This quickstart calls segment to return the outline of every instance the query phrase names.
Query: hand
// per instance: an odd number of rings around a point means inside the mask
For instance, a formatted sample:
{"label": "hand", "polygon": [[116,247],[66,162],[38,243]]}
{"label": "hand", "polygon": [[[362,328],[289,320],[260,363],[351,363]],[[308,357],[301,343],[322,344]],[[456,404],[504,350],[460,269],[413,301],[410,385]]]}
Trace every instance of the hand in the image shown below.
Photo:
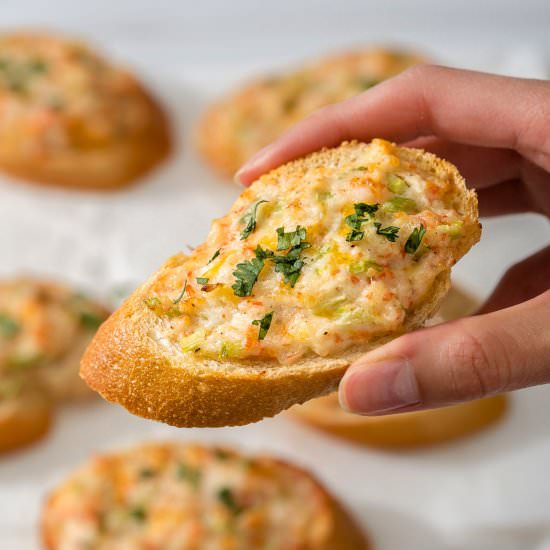
{"label": "hand", "polygon": [[[356,139],[366,141],[378,137],[430,150],[456,164],[470,185],[477,188],[481,214],[488,216],[530,211],[550,217],[550,82],[510,78],[433,66],[417,66],[352,99],[321,109],[288,131],[285,135],[250,159],[236,175],[240,181],[248,185],[263,173],[287,161],[326,146],[336,146],[343,140]],[[345,408],[361,414],[384,414],[441,406],[550,381],[550,246],[508,270],[479,315],[407,334],[367,354],[349,368],[340,385],[340,399]]]}

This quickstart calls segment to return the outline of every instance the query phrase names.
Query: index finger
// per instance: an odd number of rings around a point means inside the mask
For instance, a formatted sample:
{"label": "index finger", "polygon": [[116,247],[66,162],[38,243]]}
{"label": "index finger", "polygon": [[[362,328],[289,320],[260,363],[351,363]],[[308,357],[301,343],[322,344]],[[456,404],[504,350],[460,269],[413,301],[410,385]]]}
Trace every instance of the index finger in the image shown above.
{"label": "index finger", "polygon": [[242,183],[249,184],[262,174],[281,164],[326,146],[335,146],[345,140],[356,139],[364,141],[379,137],[400,143],[424,136],[435,136],[455,142],[486,147],[514,149],[546,169],[550,169],[550,140],[545,130],[550,122],[550,82],[505,77],[476,72],[426,65],[419,65],[349,100],[323,108],[294,126],[279,139],[252,157],[239,171],[236,176]]}

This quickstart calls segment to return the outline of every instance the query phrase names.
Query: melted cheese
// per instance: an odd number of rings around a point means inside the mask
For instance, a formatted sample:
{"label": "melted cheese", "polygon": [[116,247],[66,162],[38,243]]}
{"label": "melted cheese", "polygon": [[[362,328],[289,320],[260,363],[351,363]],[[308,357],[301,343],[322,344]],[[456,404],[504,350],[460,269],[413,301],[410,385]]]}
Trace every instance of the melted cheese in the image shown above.
{"label": "melted cheese", "polygon": [[322,489],[308,476],[296,469],[268,458],[250,459],[231,451],[173,444],[149,444],[127,452],[100,457],[83,467],[54,493],[47,507],[44,521],[47,536],[58,550],[73,550],[92,547],[97,550],[173,549],[200,550],[250,550],[260,548],[275,550],[294,550],[316,548],[328,538],[331,526],[329,501]]}
{"label": "melted cheese", "polygon": [[[372,338],[400,330],[407,314],[425,300],[437,277],[453,265],[453,241],[460,238],[463,213],[456,211],[452,196],[453,182],[438,178],[432,173],[422,172],[399,157],[398,149],[388,142],[376,140],[372,144],[358,147],[356,157],[330,164],[314,166],[279,175],[269,174],[243,193],[227,216],[215,221],[205,244],[151,287],[147,305],[164,320],[162,331],[170,345],[184,353],[220,359],[276,358],[282,363],[290,363],[310,354],[329,356]],[[272,259],[267,259],[249,296],[237,296],[234,287],[239,264],[253,260],[257,246],[283,256],[289,250],[277,251],[277,228],[292,233],[298,226],[305,229],[307,246],[300,255],[303,265],[293,288],[276,269]],[[360,224],[362,239],[349,241],[351,228],[347,220],[360,203],[376,206],[377,210]],[[256,229],[243,239],[247,213],[258,200],[268,201],[257,205]],[[417,250],[406,252],[406,244],[412,234],[422,228],[426,231]],[[257,321],[273,311],[272,322],[265,338],[260,341]],[[394,242],[383,231],[389,227],[398,233]],[[187,279],[186,292],[177,300]],[[196,279],[209,278],[206,286]],[[208,263],[218,249],[220,254]]]}

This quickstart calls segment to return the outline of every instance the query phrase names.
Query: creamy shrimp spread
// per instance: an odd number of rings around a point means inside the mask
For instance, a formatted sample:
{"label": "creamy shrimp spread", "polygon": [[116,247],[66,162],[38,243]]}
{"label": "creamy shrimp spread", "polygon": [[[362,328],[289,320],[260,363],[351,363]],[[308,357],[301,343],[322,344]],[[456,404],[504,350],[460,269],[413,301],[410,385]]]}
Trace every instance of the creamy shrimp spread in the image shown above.
{"label": "creamy shrimp spread", "polygon": [[228,215],[214,222],[207,241],[184,260],[176,260],[147,288],[146,306],[163,320],[162,334],[180,353],[219,359],[275,358],[282,363],[291,363],[307,355],[331,356],[359,343],[402,330],[407,315],[429,299],[437,277],[447,272],[456,259],[456,250],[467,226],[478,223],[463,208],[453,174],[438,177],[434,169],[419,169],[401,149],[377,139],[371,144],[348,144],[269,173],[241,195]]}
{"label": "creamy shrimp spread", "polygon": [[177,444],[149,444],[126,452],[98,457],[82,468],[54,492],[47,505],[44,517],[45,536],[50,548],[65,550],[92,548],[99,550],[173,549],[200,550],[250,550],[254,549],[285,550],[303,550],[322,547],[332,529],[330,503],[323,490],[306,474],[283,463],[267,458],[246,458],[230,450]]}
{"label": "creamy shrimp spread", "polygon": [[90,338],[98,327],[107,317],[107,313],[104,309],[85,297],[59,285],[27,278],[21,278],[12,280],[0,281],[0,400],[17,396],[26,380],[36,368],[45,367],[61,359],[72,350],[78,337],[83,333],[88,333]]}
{"label": "creamy shrimp spread", "polygon": [[0,150],[4,155],[32,157],[70,148],[87,150],[100,148],[135,134],[145,132],[149,125],[151,105],[140,91],[140,86],[130,73],[112,66],[80,42],[65,40],[43,34],[0,34]]}
{"label": "creamy shrimp spread", "polygon": [[222,167],[231,174],[252,154],[278,137],[290,126],[318,109],[354,96],[424,60],[415,54],[375,48],[331,56],[321,60],[309,63],[298,69],[263,79],[245,86],[225,100],[214,106],[206,117],[202,126],[201,146],[214,163]]}

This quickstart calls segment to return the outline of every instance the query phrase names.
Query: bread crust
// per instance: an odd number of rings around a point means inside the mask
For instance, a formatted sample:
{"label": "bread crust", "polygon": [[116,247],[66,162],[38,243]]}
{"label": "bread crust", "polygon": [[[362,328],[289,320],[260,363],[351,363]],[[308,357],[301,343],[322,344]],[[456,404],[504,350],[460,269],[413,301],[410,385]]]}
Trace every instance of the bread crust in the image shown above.
{"label": "bread crust", "polygon": [[[295,476],[306,479],[313,485],[319,506],[317,517],[318,525],[325,534],[324,541],[314,546],[308,545],[307,550],[369,550],[370,547],[366,536],[354,519],[341,503],[307,470],[282,460],[261,455],[260,460],[266,460],[271,466],[274,475],[291,472]],[[62,494],[64,488],[62,484],[48,496],[44,504],[40,524],[41,537],[44,547],[49,550],[58,550],[59,547],[55,532],[59,527],[59,518],[55,515],[54,510],[58,499]],[[152,443],[148,445],[156,445],[160,448],[171,445],[167,443]],[[233,451],[226,449],[225,451],[233,453]],[[134,451],[139,453],[139,447]]]}
{"label": "bread crust", "polygon": [[42,438],[49,430],[52,422],[53,412],[53,406],[51,401],[44,392],[37,389],[29,389],[15,399],[0,403],[0,453],[11,451],[30,444]]}
{"label": "bread crust", "polygon": [[[274,415],[291,406],[334,391],[349,365],[365,352],[423,324],[438,308],[450,285],[450,270],[442,271],[418,307],[407,314],[405,322],[399,331],[356,347],[337,357],[308,357],[290,366],[282,366],[272,360],[242,361],[219,361],[172,355],[151,336],[154,332],[162,332],[162,322],[143,302],[153,281],[169,272],[174,261],[170,261],[135,293],[128,300],[99,330],[81,361],[81,377],[106,399],[121,404],[134,414],[178,426],[210,427],[247,424]],[[464,180],[453,165],[421,150],[400,148],[403,157],[437,176],[451,177],[454,182],[456,203],[465,214],[464,235],[454,249],[455,262],[479,240],[480,226],[477,220],[477,199],[474,192],[467,190]],[[272,174],[301,174],[306,167],[328,164],[340,155],[352,152],[358,143],[343,143],[339,148],[326,149],[280,167]]]}
{"label": "bread crust", "polygon": [[508,400],[505,394],[438,409],[406,413],[377,417],[363,417],[344,412],[339,406],[337,395],[333,394],[310,402],[304,405],[291,408],[289,412],[294,418],[333,436],[364,445],[387,449],[408,449],[439,444],[475,434],[498,421],[505,414],[508,407]]}
{"label": "bread crust", "polygon": [[154,98],[141,87],[140,92],[150,108],[149,128],[146,135],[138,136],[100,149],[90,150],[81,150],[71,149],[47,158],[28,160],[14,156],[0,154],[0,169],[16,179],[27,180],[40,184],[51,185],[84,190],[115,190],[126,186],[145,175],[170,156],[172,149],[170,128],[166,115]]}

